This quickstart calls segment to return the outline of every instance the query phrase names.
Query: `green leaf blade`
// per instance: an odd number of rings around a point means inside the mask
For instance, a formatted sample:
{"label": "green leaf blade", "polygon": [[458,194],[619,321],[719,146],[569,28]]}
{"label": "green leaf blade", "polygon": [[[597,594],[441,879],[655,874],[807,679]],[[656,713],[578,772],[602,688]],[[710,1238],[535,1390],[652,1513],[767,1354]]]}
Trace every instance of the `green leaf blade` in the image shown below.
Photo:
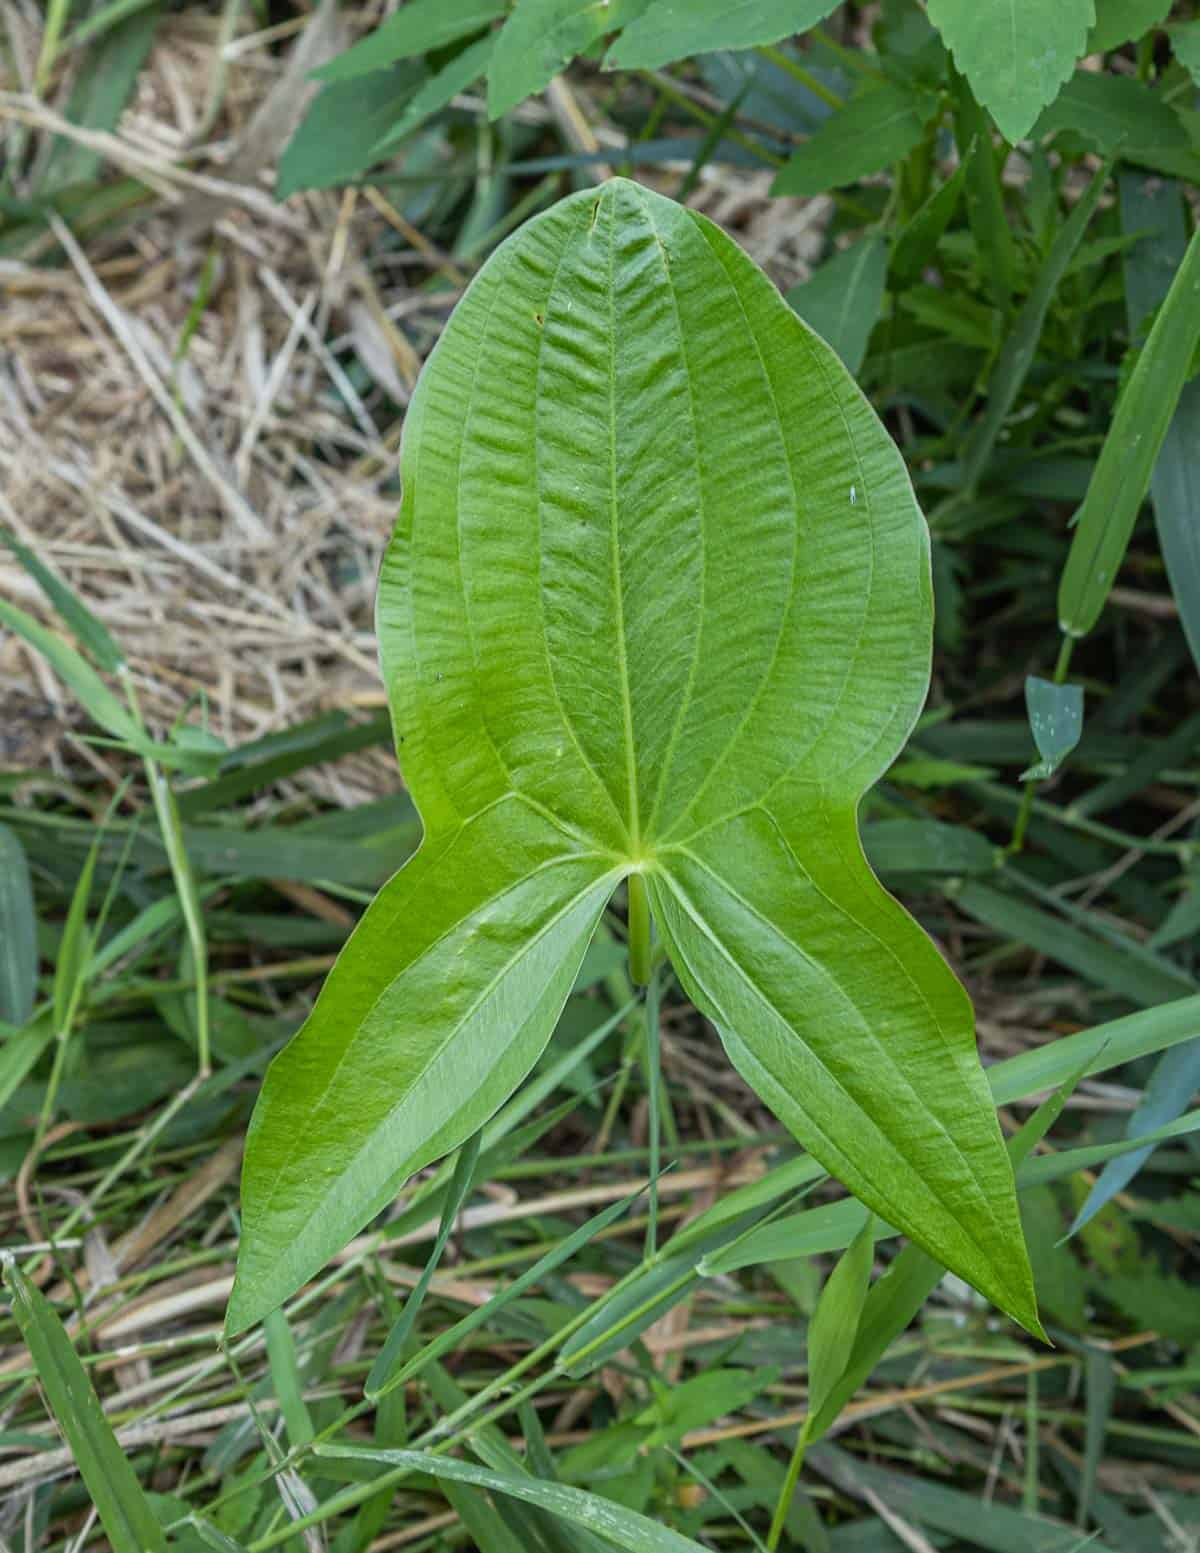
{"label": "green leaf blade", "polygon": [[1049,8],[1039,0],[929,0],[928,13],[980,102],[989,110],[1008,142],[1014,143],[1028,134],[1042,109],[1053,100],[1086,48],[1089,30],[1095,19],[1094,0],[1062,0]]}
{"label": "green leaf blade", "polygon": [[247,1143],[243,1256],[228,1323],[237,1332],[289,1294],[396,1193],[406,1177],[474,1132],[527,1072],[551,1032],[600,913],[618,880],[639,872],[684,985],[718,1022],[734,1059],[790,1128],[875,1209],[1037,1331],[1011,1176],[973,1044],[969,1001],[935,949],[870,874],[857,836],[858,801],[901,750],[928,691],[932,618],[929,537],[900,455],[832,349],[804,325],[734,241],[702,217],[621,178],[565,199],[500,246],[473,281],[422,372],[404,427],[401,512],[381,573],[377,622],[398,756],[426,833],[420,853],[385,889],[343,954],[306,1028],[271,1068]]}
{"label": "green leaf blade", "polygon": [[1013,1179],[975,1050],[969,999],[928,939],[902,909],[881,891],[860,855],[853,814],[834,811],[824,832],[810,828],[800,857],[781,856],[783,827],[768,816],[712,831],[652,889],[657,918],[683,984],[698,1007],[714,1021],[735,1066],[809,1152],[871,1209],[973,1284],[1022,1324],[1040,1333],[1029,1270],[1021,1261]]}
{"label": "green leaf blade", "polygon": [[606,62],[609,68],[655,69],[686,56],[727,49],[742,49],[771,44],[816,25],[837,8],[838,0],[654,0],[642,15],[628,25],[610,51]]}
{"label": "green leaf blade", "polygon": [[119,1445],[89,1379],[59,1319],[46,1299],[10,1258],[5,1266],[4,1279],[12,1299],[12,1312],[26,1344],[55,1417],[62,1430],[115,1553],[166,1553],[167,1542],[129,1461]]}
{"label": "green leaf blade", "polygon": [[776,196],[814,196],[870,176],[903,159],[921,141],[929,115],[937,101],[910,86],[887,81],[858,94],[824,121],[791,156],[774,180],[770,192]]}
{"label": "green leaf blade", "polygon": [[226,1319],[230,1333],[243,1331],[285,1299],[391,1199],[413,1172],[458,1145],[496,1110],[540,1055],[574,981],[584,950],[615,881],[610,860],[571,853],[557,830],[537,815],[502,812],[522,807],[515,798],[440,844],[427,841],[415,859],[385,887],[339,959],[306,1026],[270,1067],[248,1137],[243,1180],[244,1226],[237,1281]]}

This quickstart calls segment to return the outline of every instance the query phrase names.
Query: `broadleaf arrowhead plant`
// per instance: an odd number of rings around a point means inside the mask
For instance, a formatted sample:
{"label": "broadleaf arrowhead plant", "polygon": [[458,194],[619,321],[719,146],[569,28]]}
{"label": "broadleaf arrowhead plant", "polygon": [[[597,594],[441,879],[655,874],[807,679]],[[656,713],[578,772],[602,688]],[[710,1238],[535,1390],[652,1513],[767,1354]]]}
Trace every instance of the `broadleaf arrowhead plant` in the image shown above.
{"label": "broadleaf arrowhead plant", "polygon": [[736,244],[702,216],[618,178],[564,200],[510,237],[473,280],[424,369],[404,427],[402,512],[380,576],[377,626],[400,763],[426,829],[420,850],[380,892],[334,967],[306,1026],[271,1065],[249,1132],[243,1183],[243,1242],[226,1327],[241,1332],[295,1291],[396,1195],[408,1177],[474,1133],[525,1077],[549,1039],[597,922],[620,881],[638,878],[682,987],[717,1027],[734,1065],[807,1149],[870,1207],[1032,1330],[1040,1329],[1008,1160],[975,1049],[970,1000],[934,946],[868,869],[856,831],[858,801],[900,751],[929,686],[932,610],[928,534],[898,451],[832,350],[801,322]]}

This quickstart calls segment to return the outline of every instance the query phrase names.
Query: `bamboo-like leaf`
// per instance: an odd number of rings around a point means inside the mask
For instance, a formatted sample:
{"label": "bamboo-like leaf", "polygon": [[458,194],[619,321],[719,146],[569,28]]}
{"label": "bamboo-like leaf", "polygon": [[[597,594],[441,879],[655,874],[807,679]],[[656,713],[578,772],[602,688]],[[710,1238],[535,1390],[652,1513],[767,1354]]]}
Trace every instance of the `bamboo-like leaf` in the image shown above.
{"label": "bamboo-like leaf", "polygon": [[809,1326],[808,1341],[808,1408],[812,1416],[820,1412],[845,1372],[850,1359],[868,1291],[874,1250],[871,1215],[869,1215],[832,1271],[824,1287]]}
{"label": "bamboo-like leaf", "polygon": [[1058,610],[1061,629],[1069,636],[1086,636],[1100,615],[1122,561],[1159,452],[1184,387],[1200,334],[1200,229],[1193,236],[1165,300],[1118,402],[1083,504],[1059,587]]}
{"label": "bamboo-like leaf", "polygon": [[731,0],[652,0],[641,16],[627,25],[605,61],[609,68],[654,69],[683,57],[719,50],[743,49],[773,43],[814,26],[836,9],[837,0]]}
{"label": "bamboo-like leaf", "polygon": [[[1200,507],[1200,380],[1193,378],[1184,388],[1153,470],[1151,490],[1160,545],[1194,663],[1200,668],[1200,526],[1195,519]],[[1186,250],[1185,207],[1179,184],[1128,171],[1120,179],[1121,228],[1128,234],[1146,234],[1124,256],[1124,271],[1127,320],[1132,341],[1141,345],[1144,329],[1165,295]],[[1191,24],[1200,37],[1200,22]]]}
{"label": "bamboo-like leaf", "polygon": [[167,1541],[138,1481],[105,1416],[90,1381],[57,1315],[40,1291],[25,1277],[13,1259],[7,1260],[3,1277],[11,1296],[13,1314],[29,1352],[46,1397],[70,1448],[114,1553],[166,1553]]}
{"label": "bamboo-like leaf", "polygon": [[398,61],[413,58],[432,50],[443,48],[486,27],[507,10],[505,0],[409,0],[381,25],[314,73],[317,79],[333,82],[351,79],[384,69]]}
{"label": "bamboo-like leaf", "polygon": [[558,1483],[546,1482],[531,1475],[503,1474],[462,1461],[418,1451],[390,1450],[367,1447],[330,1445],[316,1448],[322,1459],[346,1459],[377,1463],[380,1467],[403,1468],[448,1482],[469,1484],[529,1503],[569,1523],[599,1534],[630,1553],[704,1553],[701,1545],[664,1525],[600,1495]]}
{"label": "bamboo-like leaf", "polygon": [[869,871],[857,833],[858,802],[900,751],[928,689],[932,609],[928,535],[899,454],[832,350],[806,328],[736,244],[700,216],[621,179],[569,198],[524,227],[480,270],[431,356],[409,409],[402,458],[404,505],[381,575],[378,623],[398,753],[427,834],[418,855],[383,890],[339,960],[306,1027],[271,1067],[249,1134],[244,1178],[244,1235],[228,1326],[238,1332],[276,1306],[392,1197],[409,1174],[476,1131],[529,1069],[549,1037],[602,909],[621,878],[642,874],[662,938],[687,992],[717,1025],[735,1063],[802,1143],[868,1205],[1034,1330],[1039,1330],[1010,1168],[974,1046],[970,1001],[934,947]]}
{"label": "bamboo-like leaf", "polygon": [[105,626],[65,583],[7,529],[0,526],[0,542],[4,543],[38,585],[66,624],[103,671],[113,673],[120,669],[125,657]]}

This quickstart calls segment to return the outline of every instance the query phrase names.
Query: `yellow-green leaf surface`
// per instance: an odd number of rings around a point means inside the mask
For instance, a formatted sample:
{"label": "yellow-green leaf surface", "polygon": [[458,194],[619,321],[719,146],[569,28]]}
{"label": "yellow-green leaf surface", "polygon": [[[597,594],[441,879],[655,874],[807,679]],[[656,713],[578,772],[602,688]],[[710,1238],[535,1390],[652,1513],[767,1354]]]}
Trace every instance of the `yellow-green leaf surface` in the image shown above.
{"label": "yellow-green leaf surface", "polygon": [[240,1331],[290,1294],[396,1193],[410,1172],[461,1143],[509,1095],[547,1041],[596,921],[620,878],[642,873],[660,933],[685,990],[716,1024],[734,1062],[806,1148],[875,1211],[1036,1331],[1037,1317],[1009,1166],[976,1052],[968,998],[930,941],[880,885],[864,860],[855,819],[860,798],[901,749],[928,689],[932,611],[928,535],[898,451],[832,350],[807,328],[732,241],[705,219],[620,178],[564,200],[504,243],[467,290],[424,371],[404,427],[402,513],[381,574],[377,625],[400,762],[427,832],[419,853],[385,888],[341,956],[306,1027],[270,1068],[247,1143],[242,1256],[227,1324]]}

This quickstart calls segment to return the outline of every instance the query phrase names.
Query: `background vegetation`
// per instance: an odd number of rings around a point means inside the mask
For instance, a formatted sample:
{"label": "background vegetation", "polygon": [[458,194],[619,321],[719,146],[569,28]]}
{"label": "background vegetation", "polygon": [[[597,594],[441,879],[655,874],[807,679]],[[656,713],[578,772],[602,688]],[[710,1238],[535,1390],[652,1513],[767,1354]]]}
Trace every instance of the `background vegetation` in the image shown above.
{"label": "background vegetation", "polygon": [[[0,574],[0,1235],[20,1266],[0,1329],[0,1535],[8,1548],[423,1548],[578,1550],[610,1546],[602,1530],[551,1512],[578,1486],[700,1543],[725,1550],[764,1544],[822,1349],[808,1327],[847,1221],[827,1184],[796,1201],[789,1140],[743,1088],[676,987],[662,987],[661,1082],[631,1013],[620,910],[610,914],[536,1076],[486,1131],[475,1166],[433,1170],[284,1313],[224,1352],[214,1342],[231,1282],[241,1139],[265,1063],[296,1028],[361,906],[417,842],[391,754],[369,629],[375,565],[396,504],[395,451],[415,373],[464,283],[504,234],[566,191],[619,170],[698,206],[730,229],[855,370],[904,452],[934,535],[938,651],[929,706],[907,749],[863,810],[871,861],[942,945],[976,1001],[982,1053],[1010,1136],[1061,1085],[1021,1198],[1052,1350],[1045,1351],[947,1278],[809,1459],[782,1536],[798,1549],[1187,1550],[1200,1539],[1200,1205],[1191,1103],[1200,1073],[1199,889],[1200,385],[1190,371],[1200,309],[1166,318],[1182,389],[1144,508],[1130,468],[1175,400],[1143,350],[1192,232],[1200,159],[1196,9],[1139,0],[1010,6],[1026,55],[1004,56],[984,6],[748,4],[756,33],[650,32],[646,7],[559,7],[525,36],[500,0],[411,0],[395,14],[255,3],[181,7],[119,3],[4,7],[0,507],[10,542]],[[458,1458],[522,1484],[535,1502],[398,1468],[390,1490],[315,1441],[467,1446]],[[362,1390],[402,1310],[414,1375],[375,1408]],[[1078,509],[1102,548],[1084,576],[1066,567]],[[664,1167],[653,1212],[642,1190],[656,1133]],[[62,1320],[104,1409],[90,1404],[52,1311]],[[690,25],[726,24],[734,8],[695,5]]]}

